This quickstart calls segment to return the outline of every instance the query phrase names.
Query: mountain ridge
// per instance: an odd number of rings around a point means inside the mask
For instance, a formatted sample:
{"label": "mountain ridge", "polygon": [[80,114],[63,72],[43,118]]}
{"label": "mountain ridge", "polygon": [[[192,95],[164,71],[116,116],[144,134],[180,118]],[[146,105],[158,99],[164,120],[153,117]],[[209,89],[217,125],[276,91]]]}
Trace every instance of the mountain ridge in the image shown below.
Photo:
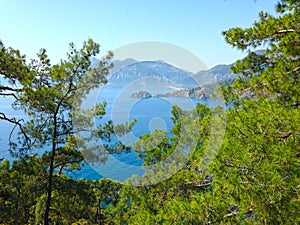
{"label": "mountain ridge", "polygon": [[[138,61],[131,58],[123,60],[116,60],[112,62],[114,66],[110,73],[108,80],[110,85],[115,86],[124,87],[130,84],[134,84],[131,89],[136,90],[143,86],[145,91],[155,88],[159,91],[155,91],[153,97],[168,97],[172,96],[179,97],[191,97],[203,99],[208,97],[219,84],[227,83],[231,83],[240,75],[233,74],[229,68],[234,64],[220,64],[206,70],[202,70],[194,74],[186,71],[160,60],[158,61]],[[134,97],[144,96],[141,94],[134,93]]]}

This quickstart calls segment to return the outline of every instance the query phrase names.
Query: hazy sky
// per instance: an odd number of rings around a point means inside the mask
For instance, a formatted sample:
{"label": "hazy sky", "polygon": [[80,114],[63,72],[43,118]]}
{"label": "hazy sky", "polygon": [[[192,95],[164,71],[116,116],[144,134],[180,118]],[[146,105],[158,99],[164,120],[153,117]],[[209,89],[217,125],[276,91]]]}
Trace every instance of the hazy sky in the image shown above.
{"label": "hazy sky", "polygon": [[209,67],[219,64],[231,63],[245,54],[231,47],[224,42],[221,32],[232,27],[250,27],[258,17],[259,11],[265,11],[273,14],[276,1],[272,0],[152,0],[51,0],[0,0],[0,38],[6,46],[11,46],[20,50],[30,58],[33,58],[40,48],[46,48],[51,59],[55,62],[65,57],[69,42],[74,42],[79,48],[84,40],[91,38],[100,44],[103,52],[136,42],[147,41],[160,41],[177,45],[196,55]]}

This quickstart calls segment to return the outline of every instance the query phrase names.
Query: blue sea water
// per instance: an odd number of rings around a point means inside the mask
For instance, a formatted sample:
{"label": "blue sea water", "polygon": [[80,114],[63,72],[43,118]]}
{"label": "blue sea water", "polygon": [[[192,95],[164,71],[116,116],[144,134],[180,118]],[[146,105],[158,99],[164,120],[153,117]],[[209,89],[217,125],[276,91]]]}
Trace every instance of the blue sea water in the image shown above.
{"label": "blue sea water", "polygon": [[[158,93],[166,93],[170,91],[169,89],[163,89],[160,87],[156,90],[154,85],[146,88],[139,85],[134,85],[124,89],[123,85],[108,84],[99,91],[93,99],[97,99],[97,102],[107,101],[106,114],[101,121],[99,121],[100,124],[111,120],[117,124],[121,124],[136,119],[137,123],[132,128],[130,134],[118,137],[121,142],[127,146],[138,140],[141,135],[151,133],[157,129],[166,131],[169,135],[173,124],[171,120],[171,111],[173,105],[177,105],[183,109],[190,110],[194,108],[198,102],[211,106],[214,106],[218,103],[207,99],[202,99],[179,97],[155,97],[138,99],[131,97],[132,93],[137,92],[142,90],[150,92],[154,96]],[[138,158],[136,152],[131,152],[126,154],[112,155],[106,163],[101,165],[91,165],[96,171],[105,177],[123,181],[135,174],[142,175],[144,172],[141,166],[143,162],[142,160]]]}
{"label": "blue sea water", "polygon": [[[211,106],[217,104],[204,100],[179,97],[155,97],[143,99],[137,99],[131,98],[132,88],[128,91],[108,85],[97,93],[96,102],[107,101],[106,114],[103,119],[98,123],[103,123],[111,119],[117,123],[122,123],[136,119],[137,123],[133,126],[132,131],[127,137],[119,137],[119,140],[127,145],[129,145],[138,140],[138,137],[144,134],[153,132],[156,129],[164,130],[169,132],[173,125],[171,119],[171,113],[172,105],[176,104],[177,105],[184,109],[193,109],[198,101],[199,102]],[[137,154],[133,152],[116,155],[111,155],[108,162],[98,170],[97,166],[86,164],[80,171],[76,171],[71,174],[74,178],[83,178],[93,180],[97,180],[104,176],[119,180],[125,180],[133,174],[143,174],[141,167],[143,161],[137,158]],[[0,158],[12,159],[8,151],[8,137],[14,125],[0,120]],[[26,117],[22,111],[16,111],[11,108],[12,100],[11,98],[1,98],[0,112],[4,112],[10,117],[15,117],[20,119]],[[128,170],[123,168],[124,164],[132,166]],[[121,170],[122,175],[119,174]],[[14,135],[17,135],[15,131]]]}
{"label": "blue sea water", "polygon": [[[0,158],[5,158],[10,159],[11,157],[8,150],[8,146],[9,138],[13,138],[15,137],[17,132],[13,132],[11,135],[11,131],[14,129],[14,125],[5,121],[0,121]],[[13,99],[10,97],[5,97],[0,99],[0,112],[4,112],[7,118],[14,118],[17,120],[23,119],[26,117],[25,116],[23,112],[18,110],[14,110],[12,107]],[[17,127],[15,130],[17,131]]]}

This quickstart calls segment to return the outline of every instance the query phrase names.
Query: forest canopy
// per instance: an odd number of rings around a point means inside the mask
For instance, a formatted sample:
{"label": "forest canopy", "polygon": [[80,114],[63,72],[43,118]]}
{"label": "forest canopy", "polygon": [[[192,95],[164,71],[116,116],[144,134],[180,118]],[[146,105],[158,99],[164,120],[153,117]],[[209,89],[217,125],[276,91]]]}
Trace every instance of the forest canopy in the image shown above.
{"label": "forest canopy", "polygon": [[[45,49],[41,49],[36,59],[29,61],[19,51],[0,42],[0,75],[6,82],[0,84],[0,98],[9,96],[15,99],[14,109],[23,111],[30,119],[26,121],[11,117],[0,111],[0,120],[11,123],[19,129],[18,141],[9,143],[11,151],[18,160],[14,161],[2,159],[0,163],[0,224],[182,224],[300,224],[300,201],[299,190],[300,186],[299,171],[300,165],[299,138],[300,116],[299,105],[300,87],[299,83],[300,67],[300,2],[296,0],[280,0],[276,6],[277,16],[262,12],[250,28],[232,28],[222,32],[226,42],[235,49],[247,52],[247,57],[237,61],[231,68],[234,73],[242,75],[229,85],[223,85],[219,87],[230,108],[218,117],[219,122],[226,120],[227,124],[221,147],[216,157],[206,170],[201,169],[203,153],[209,142],[211,118],[219,109],[199,104],[191,111],[185,111],[173,105],[172,116],[173,125],[172,132],[173,136],[167,136],[164,132],[158,131],[142,136],[132,147],[143,160],[144,166],[157,163],[168,157],[175,149],[180,133],[182,123],[199,136],[197,147],[184,167],[170,178],[152,185],[132,186],[125,185],[106,179],[95,181],[81,179],[74,179],[65,172],[80,169],[84,162],[82,147],[86,155],[100,162],[102,154],[82,145],[75,133],[72,121],[75,110],[83,123],[75,129],[83,130],[90,124],[92,117],[102,118],[105,113],[105,103],[100,103],[93,108],[83,112],[79,110],[82,96],[86,95],[94,88],[107,82],[107,76],[111,67],[112,52],[101,60],[97,67],[91,69],[91,57],[99,54],[100,46],[91,39],[86,40],[79,50],[71,43],[67,58],[52,66]],[[109,123],[101,130],[95,131],[90,138],[108,137],[114,133],[113,123]],[[121,133],[128,132],[135,121],[119,128]],[[163,141],[153,149],[151,143],[164,135]],[[30,148],[38,149],[42,154],[30,154]],[[118,151],[128,151],[127,145]],[[150,149],[140,152],[140,146]],[[195,121],[200,125],[195,131]],[[157,172],[163,176],[164,170]],[[200,116],[191,118],[196,113]],[[145,175],[144,180],[150,179]]]}

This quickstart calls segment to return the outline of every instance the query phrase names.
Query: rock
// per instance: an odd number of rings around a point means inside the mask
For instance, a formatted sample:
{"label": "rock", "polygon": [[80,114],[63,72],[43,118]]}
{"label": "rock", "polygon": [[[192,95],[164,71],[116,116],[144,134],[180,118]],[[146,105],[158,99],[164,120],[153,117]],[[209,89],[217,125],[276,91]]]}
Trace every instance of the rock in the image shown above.
{"label": "rock", "polygon": [[197,87],[199,88],[190,88],[179,90],[174,91],[174,92],[163,94],[158,94],[157,97],[189,97],[203,99],[207,97],[206,95],[207,95],[206,89],[202,87]]}
{"label": "rock", "polygon": [[132,98],[149,98],[153,96],[148,92],[146,91],[138,91],[140,92],[136,92],[131,95]]}

